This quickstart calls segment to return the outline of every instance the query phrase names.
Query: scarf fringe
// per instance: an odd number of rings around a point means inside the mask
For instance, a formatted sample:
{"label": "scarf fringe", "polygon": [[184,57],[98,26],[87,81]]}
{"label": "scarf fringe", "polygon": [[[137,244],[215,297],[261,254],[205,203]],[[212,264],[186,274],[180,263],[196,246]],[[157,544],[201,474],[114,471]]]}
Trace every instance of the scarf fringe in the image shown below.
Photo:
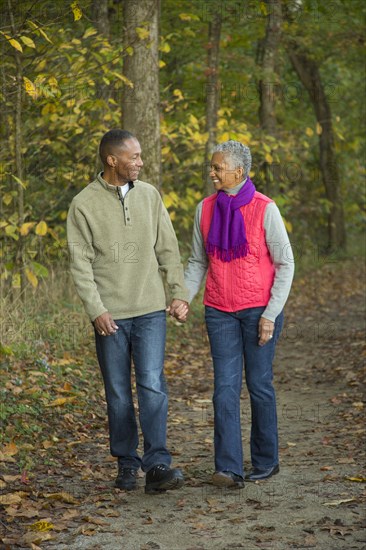
{"label": "scarf fringe", "polygon": [[229,262],[235,259],[241,258],[247,256],[250,252],[249,244],[245,243],[235,246],[229,250],[221,249],[218,245],[214,245],[207,242],[206,245],[206,252],[207,254],[215,257],[220,260],[224,262]]}

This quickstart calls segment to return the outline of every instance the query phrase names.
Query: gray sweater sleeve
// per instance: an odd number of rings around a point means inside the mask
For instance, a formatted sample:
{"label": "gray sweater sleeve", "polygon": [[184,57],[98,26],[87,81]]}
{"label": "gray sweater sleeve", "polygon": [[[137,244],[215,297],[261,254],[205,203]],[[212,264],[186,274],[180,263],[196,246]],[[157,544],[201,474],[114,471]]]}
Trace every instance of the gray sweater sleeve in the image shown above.
{"label": "gray sweater sleeve", "polygon": [[[274,321],[283,308],[288,297],[294,273],[294,260],[290,242],[280,213],[275,203],[269,203],[266,209],[264,219],[265,238],[275,270],[275,276],[273,285],[271,291],[271,298],[263,314],[265,318]],[[196,210],[194,222],[192,245],[192,252],[185,273],[185,282],[189,292],[189,300],[191,302],[199,290],[207,271],[208,261],[204,246],[200,225],[202,210],[202,200],[198,205]]]}
{"label": "gray sweater sleeve", "polygon": [[202,210],[202,201],[197,205],[194,222],[191,257],[190,255],[184,277],[186,286],[189,292],[189,302],[191,302],[199,290],[206,273],[208,265],[208,262],[204,246],[200,225]]}
{"label": "gray sweater sleeve", "polygon": [[264,222],[265,235],[266,243],[270,253],[271,258],[275,268],[275,275],[273,285],[271,291],[271,297],[267,306],[262,316],[269,320],[274,321],[282,310],[288,297],[290,290],[294,273],[294,259],[292,249],[282,217],[278,208],[274,203],[269,203],[265,211]]}

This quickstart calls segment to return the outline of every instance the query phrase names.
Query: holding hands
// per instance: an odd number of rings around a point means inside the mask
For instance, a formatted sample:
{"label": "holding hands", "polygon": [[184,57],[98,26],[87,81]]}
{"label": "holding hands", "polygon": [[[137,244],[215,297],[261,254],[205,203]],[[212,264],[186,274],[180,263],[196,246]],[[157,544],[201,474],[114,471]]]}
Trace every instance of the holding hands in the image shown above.
{"label": "holding hands", "polygon": [[189,311],[189,307],[188,303],[182,300],[177,299],[173,299],[170,305],[166,310],[169,314],[170,316],[175,317],[178,321],[182,323],[186,322],[188,315]]}

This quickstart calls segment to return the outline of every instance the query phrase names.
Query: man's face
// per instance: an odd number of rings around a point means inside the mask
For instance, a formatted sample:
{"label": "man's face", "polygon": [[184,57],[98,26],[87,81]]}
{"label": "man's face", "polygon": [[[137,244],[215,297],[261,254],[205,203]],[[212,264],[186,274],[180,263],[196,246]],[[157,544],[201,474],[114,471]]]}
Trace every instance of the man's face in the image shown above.
{"label": "man's face", "polygon": [[112,154],[108,156],[108,163],[112,162],[116,176],[119,182],[124,183],[137,180],[139,175],[140,170],[143,166],[143,162],[141,158],[141,148],[137,138],[132,138],[125,141],[120,147],[116,147]]}
{"label": "man's face", "polygon": [[229,160],[225,154],[221,152],[217,152],[213,154],[211,161],[210,173],[210,177],[216,190],[227,189],[233,188],[241,182],[243,177],[242,168],[233,169],[230,164]]}

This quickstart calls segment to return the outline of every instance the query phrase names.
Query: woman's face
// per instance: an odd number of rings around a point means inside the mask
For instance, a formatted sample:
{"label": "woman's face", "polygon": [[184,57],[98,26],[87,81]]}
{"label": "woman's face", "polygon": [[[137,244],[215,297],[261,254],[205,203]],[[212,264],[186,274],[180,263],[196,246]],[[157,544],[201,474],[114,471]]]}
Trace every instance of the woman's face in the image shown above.
{"label": "woman's face", "polygon": [[211,161],[210,177],[216,190],[224,190],[232,188],[238,185],[243,179],[243,168],[241,167],[233,169],[228,155],[221,152],[217,152],[213,154]]}

